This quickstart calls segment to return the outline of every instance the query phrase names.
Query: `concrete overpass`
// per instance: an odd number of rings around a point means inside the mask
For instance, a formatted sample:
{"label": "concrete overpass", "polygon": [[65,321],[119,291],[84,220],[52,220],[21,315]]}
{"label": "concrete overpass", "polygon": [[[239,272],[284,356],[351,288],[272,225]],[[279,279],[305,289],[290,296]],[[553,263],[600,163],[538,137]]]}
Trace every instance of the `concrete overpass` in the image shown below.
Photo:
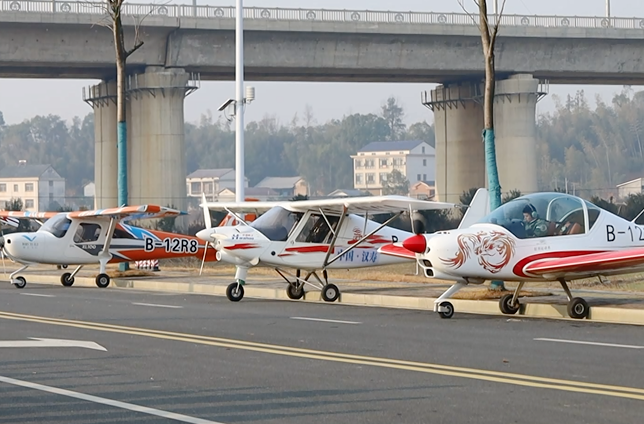
{"label": "concrete overpass", "polygon": [[[247,80],[292,81],[392,82],[422,82],[443,84],[425,96],[423,102],[434,111],[437,137],[437,189],[442,200],[456,200],[461,191],[486,184],[481,138],[482,120],[480,81],[483,77],[483,63],[478,26],[468,14],[260,8],[246,8],[245,13],[245,75]],[[130,40],[137,21],[146,44],[129,59],[130,202],[170,202],[182,208],[185,196],[183,152],[183,96],[195,88],[191,75],[204,80],[234,80],[234,7],[132,4],[127,2],[123,10]],[[536,170],[533,162],[536,132],[534,117],[536,102],[543,94],[539,82],[586,84],[644,84],[644,18],[559,17],[555,16],[503,16],[497,50],[498,83],[496,102],[497,157],[503,190],[518,188],[524,192],[536,191]],[[102,2],[0,0],[0,77],[93,78],[105,81],[84,93],[84,99],[93,105],[96,117],[96,180],[98,207],[113,206],[116,201],[116,116],[113,104],[114,52],[111,32],[100,24],[106,22]]]}
{"label": "concrete overpass", "polygon": [[[246,78],[252,80],[375,82],[414,82],[443,83],[482,78],[483,70],[479,31],[471,17],[465,14],[404,12],[348,11],[304,9],[248,8],[245,12],[245,38]],[[644,84],[644,61],[641,53],[644,40],[644,18],[623,18],[524,16],[503,16],[499,40],[496,65],[500,76],[528,72],[536,78],[552,83],[599,84]],[[112,34],[103,25],[103,2],[41,1],[0,0],[0,77],[109,78],[114,74]],[[199,73],[203,80],[234,80],[234,8],[213,6],[145,5],[126,3],[124,10],[128,27],[145,16],[141,25],[145,45],[128,60],[133,72],[140,72],[147,66],[161,66]]]}

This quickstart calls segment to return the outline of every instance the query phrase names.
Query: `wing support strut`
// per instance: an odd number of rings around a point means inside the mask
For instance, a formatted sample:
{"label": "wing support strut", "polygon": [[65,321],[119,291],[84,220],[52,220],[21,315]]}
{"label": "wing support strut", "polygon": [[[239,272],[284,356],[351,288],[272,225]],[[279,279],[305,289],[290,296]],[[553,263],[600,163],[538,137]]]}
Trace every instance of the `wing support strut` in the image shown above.
{"label": "wing support strut", "polygon": [[[343,207],[343,212],[336,227],[338,230],[337,232],[333,232],[333,237],[330,244],[325,256],[322,269],[324,269],[333,262],[335,258],[329,262],[329,258],[334,249],[339,233],[340,235],[339,229],[341,229],[344,220],[347,214],[348,206],[345,204]],[[323,216],[328,226],[328,221],[324,213],[322,213],[322,217]],[[331,228],[331,226],[328,227]]]}
{"label": "wing support strut", "polygon": [[238,221],[243,223],[244,225],[248,226],[248,223],[239,215],[228,208],[225,208],[226,211],[235,217]]}
{"label": "wing support strut", "polygon": [[[344,251],[337,255],[327,262],[328,257],[330,253],[333,249],[333,242],[331,245],[327,253],[327,257],[325,260],[324,268],[330,265],[337,260],[342,256],[355,248],[361,244],[367,239],[387,225],[394,220],[400,216],[405,211],[402,211],[397,213],[379,226],[377,228],[361,238],[355,243]],[[338,226],[340,229],[341,222]],[[335,242],[335,239],[332,241]]]}

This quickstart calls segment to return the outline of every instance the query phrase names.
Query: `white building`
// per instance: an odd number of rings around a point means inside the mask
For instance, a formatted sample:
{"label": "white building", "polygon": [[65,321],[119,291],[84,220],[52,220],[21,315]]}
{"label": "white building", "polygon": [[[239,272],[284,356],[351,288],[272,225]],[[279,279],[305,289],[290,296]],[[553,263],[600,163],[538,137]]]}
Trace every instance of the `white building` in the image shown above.
{"label": "white building", "polygon": [[23,204],[23,211],[49,211],[56,206],[65,206],[65,180],[49,164],[33,165],[21,161],[19,165],[6,167],[0,170],[0,206],[3,210],[11,199],[21,199]]}
{"label": "white building", "polygon": [[304,178],[300,176],[296,176],[292,177],[266,177],[255,186],[257,188],[267,188],[277,192],[281,198],[291,198],[299,195],[304,196],[308,195],[308,185]]}
{"label": "white building", "polygon": [[[201,198],[203,192],[208,201],[217,201],[217,194],[225,188],[230,188],[234,189],[236,184],[236,174],[234,168],[225,168],[221,169],[200,169],[190,174],[186,178],[188,197],[196,197]],[[244,187],[248,187],[248,179],[245,178]]]}
{"label": "white building", "polygon": [[358,151],[356,155],[351,156],[354,163],[354,188],[368,191],[375,195],[382,194],[383,183],[393,170],[397,170],[403,174],[411,184],[421,181],[430,181],[435,180],[435,149],[426,142],[417,140],[409,141],[372,142]]}

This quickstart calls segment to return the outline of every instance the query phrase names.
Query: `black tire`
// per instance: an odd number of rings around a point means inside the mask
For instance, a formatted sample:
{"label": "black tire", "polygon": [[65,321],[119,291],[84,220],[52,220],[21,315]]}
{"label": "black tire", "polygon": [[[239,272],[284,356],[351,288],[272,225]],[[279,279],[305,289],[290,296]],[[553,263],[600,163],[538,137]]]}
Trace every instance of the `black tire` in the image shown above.
{"label": "black tire", "polygon": [[588,317],[590,310],[588,303],[582,298],[575,297],[571,299],[567,306],[567,310],[570,317],[576,319],[583,319]]}
{"label": "black tire", "polygon": [[13,281],[14,286],[19,289],[23,289],[26,285],[26,280],[24,277],[20,276],[17,276]]}
{"label": "black tire", "polygon": [[323,288],[321,292],[321,295],[324,301],[329,302],[333,302],[339,298],[340,292],[337,286],[333,284],[328,284],[323,287]]}
{"label": "black tire", "polygon": [[102,273],[97,275],[95,281],[96,285],[100,288],[104,288],[108,287],[110,283],[110,279],[109,275]]}
{"label": "black tire", "polygon": [[450,319],[454,314],[454,309],[453,305],[449,302],[441,302],[439,306],[444,308],[447,310],[445,311],[440,311],[438,312],[439,316],[443,319]]}
{"label": "black tire", "polygon": [[235,282],[233,283],[232,283],[228,286],[226,291],[226,295],[229,300],[233,302],[237,302],[241,300],[244,296],[244,289],[242,285],[236,282]]}
{"label": "black tire", "polygon": [[304,295],[304,291],[303,284],[296,286],[293,284],[289,284],[287,287],[286,291],[287,297],[291,298],[289,299],[297,300],[301,299]]}
{"label": "black tire", "polygon": [[499,303],[500,310],[504,314],[512,315],[518,313],[520,306],[518,299],[514,305],[511,304],[512,299],[514,294],[507,294],[502,296]]}
{"label": "black tire", "polygon": [[62,273],[60,280],[62,285],[66,287],[70,287],[74,284],[75,280],[72,276],[71,278],[71,273],[67,272],[63,274]]}

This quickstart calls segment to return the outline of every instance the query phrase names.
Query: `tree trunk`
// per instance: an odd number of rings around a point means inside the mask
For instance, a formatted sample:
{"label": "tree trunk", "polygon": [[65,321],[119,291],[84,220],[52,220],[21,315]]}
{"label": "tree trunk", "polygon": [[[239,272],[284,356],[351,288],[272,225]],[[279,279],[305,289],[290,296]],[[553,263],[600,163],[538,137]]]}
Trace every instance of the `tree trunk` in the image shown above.
{"label": "tree trunk", "polygon": [[118,207],[128,205],[127,166],[127,136],[126,113],[126,63],[127,55],[125,50],[123,28],[119,6],[118,10],[114,10],[114,25],[113,29],[116,57],[117,79],[117,139],[118,161]]}

